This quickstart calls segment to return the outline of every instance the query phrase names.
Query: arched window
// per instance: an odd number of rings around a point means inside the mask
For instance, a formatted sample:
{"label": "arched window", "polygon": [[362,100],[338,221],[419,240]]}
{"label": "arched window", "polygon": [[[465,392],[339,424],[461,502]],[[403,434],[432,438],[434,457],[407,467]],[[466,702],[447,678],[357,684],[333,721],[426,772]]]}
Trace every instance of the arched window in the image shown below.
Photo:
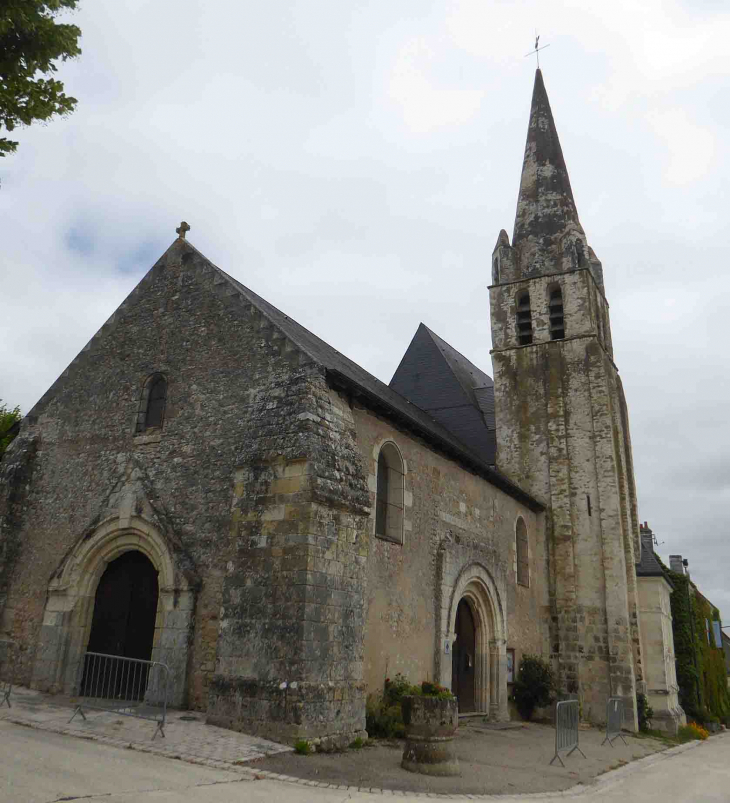
{"label": "arched window", "polygon": [[562,294],[560,287],[555,287],[550,291],[549,302],[550,333],[552,340],[562,339],[565,337],[564,314]]}
{"label": "arched window", "polygon": [[153,374],[146,382],[143,390],[137,417],[136,432],[142,433],[150,429],[162,429],[164,419],[167,395],[167,379],[161,374]]}
{"label": "arched window", "polygon": [[394,444],[386,443],[381,447],[378,457],[377,470],[376,515],[375,532],[377,536],[397,543],[403,543],[404,474],[403,464],[400,454]]}
{"label": "arched window", "polygon": [[521,516],[517,518],[516,527],[516,545],[517,583],[525,586],[529,586],[529,546],[527,529],[523,518]]}
{"label": "arched window", "polygon": [[517,297],[517,303],[516,314],[518,341],[520,345],[527,345],[532,343],[533,338],[531,314],[530,299],[529,291],[525,291],[520,293]]}

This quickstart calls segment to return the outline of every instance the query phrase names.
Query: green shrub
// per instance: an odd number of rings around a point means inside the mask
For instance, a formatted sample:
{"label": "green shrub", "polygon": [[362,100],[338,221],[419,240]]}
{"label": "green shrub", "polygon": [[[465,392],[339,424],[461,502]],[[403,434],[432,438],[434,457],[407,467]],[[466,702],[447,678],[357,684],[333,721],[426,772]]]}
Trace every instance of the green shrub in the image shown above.
{"label": "green shrub", "polygon": [[440,699],[449,699],[453,698],[451,691],[437,683],[429,681],[424,681],[419,685],[413,685],[403,674],[397,673],[394,679],[385,678],[382,695],[369,694],[366,703],[366,728],[370,737],[377,738],[401,738],[405,736],[405,729],[401,706],[402,699],[407,696],[428,696]]}
{"label": "green shrub", "polygon": [[365,742],[361,737],[356,737],[349,745],[349,749],[360,749],[364,746]]}
{"label": "green shrub", "polygon": [[691,704],[684,708],[684,709],[688,722],[692,721],[700,723],[711,721],[714,716],[703,706],[699,706]]}
{"label": "green shrub", "polygon": [[366,702],[366,729],[370,737],[377,738],[398,738],[405,735],[405,730],[400,703],[389,705],[386,696],[378,696],[370,694]]}
{"label": "green shrub", "polygon": [[294,746],[295,752],[300,755],[308,755],[313,751],[308,741],[303,739],[297,741]]}
{"label": "green shrub", "polygon": [[653,708],[648,703],[647,697],[642,693],[636,694],[637,713],[639,724],[639,730],[645,733],[649,731],[652,718],[654,714]]}
{"label": "green shrub", "polygon": [[703,740],[707,739],[709,735],[708,731],[703,728],[695,722],[689,722],[688,724],[679,728],[677,734],[679,741],[683,743],[692,740]]}
{"label": "green shrub", "polygon": [[523,719],[530,721],[536,707],[542,707],[548,705],[552,702],[555,689],[555,683],[551,667],[548,662],[538,656],[527,654],[521,658],[518,677],[514,684],[514,697],[517,708]]}

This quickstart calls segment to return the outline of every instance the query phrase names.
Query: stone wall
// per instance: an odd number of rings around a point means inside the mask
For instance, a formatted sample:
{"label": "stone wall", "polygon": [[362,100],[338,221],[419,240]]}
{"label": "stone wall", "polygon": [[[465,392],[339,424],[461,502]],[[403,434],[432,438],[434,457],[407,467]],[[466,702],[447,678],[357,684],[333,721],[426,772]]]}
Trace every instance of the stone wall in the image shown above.
{"label": "stone wall", "polygon": [[[641,681],[640,642],[635,571],[638,521],[627,415],[619,378],[607,347],[610,331],[599,332],[599,321],[607,321],[595,299],[604,300],[589,269],[491,287],[491,301],[498,467],[548,505],[547,525],[550,590],[551,651],[563,692],[580,694],[586,719],[605,720],[605,700],[608,695],[622,695],[635,723],[635,678]],[[515,301],[519,290],[529,288],[533,312],[533,345],[517,346]],[[547,301],[551,287],[560,282],[564,306],[565,340],[550,340]]]}
{"label": "stone wall", "polygon": [[257,430],[251,434],[239,456],[228,551],[231,556],[224,583],[216,673],[212,683],[207,721],[286,740],[316,737],[335,746],[344,746],[365,731],[364,687],[362,681],[365,578],[369,500],[349,406],[335,391],[329,389],[320,375],[313,375],[274,394],[267,394]]}
{"label": "stone wall", "polygon": [[[235,698],[231,676],[221,672],[236,654],[229,615],[236,605],[272,628],[272,646],[265,658],[282,653],[274,672],[267,668],[256,698],[285,681],[317,682],[300,696],[330,702],[310,722],[298,707],[301,728],[331,733],[338,710],[348,734],[362,728],[363,704],[359,688],[362,656],[362,541],[357,537],[367,493],[347,426],[337,424],[338,398],[326,387],[321,370],[273,327],[266,316],[240,296],[226,278],[184,242],[176,241],[28,416],[2,465],[7,477],[0,502],[2,631],[22,645],[19,681],[54,690],[67,687],[87,639],[94,593],[74,580],[88,571],[101,573],[116,544],[136,533],[141,551],[170,565],[168,626],[158,623],[153,656],[164,651],[183,687],[179,702],[220,713],[224,698]],[[145,380],[158,371],[169,381],[163,430],[137,434],[137,415]],[[283,615],[297,616],[287,605],[312,606],[312,611],[339,608],[338,621],[303,617],[282,627]],[[281,566],[278,596],[263,594],[267,572],[274,577]],[[243,616],[237,631],[245,642],[251,617]],[[283,505],[290,504],[296,523],[278,517]],[[110,537],[111,551],[84,548]],[[271,544],[264,548],[253,540],[271,534]],[[78,565],[77,556],[88,554],[94,565]],[[325,663],[343,674],[324,677]],[[333,648],[329,655],[316,654],[320,644]],[[289,591],[290,568],[298,580]],[[236,578],[245,576],[245,590],[237,587]],[[215,688],[209,688],[220,656]],[[340,438],[342,450],[333,449],[334,437]],[[231,522],[232,498],[237,518]]]}
{"label": "stone wall", "polygon": [[[445,653],[445,643],[451,644],[456,604],[472,579],[482,595],[472,601],[490,616],[488,640],[500,643],[483,645],[486,652],[499,648],[491,663],[495,671],[496,707],[493,711],[488,687],[480,703],[498,719],[507,717],[506,696],[505,649],[515,648],[517,660],[523,652],[545,654],[548,648],[547,622],[542,614],[547,606],[547,579],[543,516],[530,511],[514,499],[411,434],[405,433],[370,411],[356,405],[355,420],[370,493],[369,547],[367,589],[367,621],[365,639],[365,680],[369,694],[381,692],[384,679],[401,672],[412,681],[435,679],[451,687],[451,657]],[[387,442],[394,443],[402,456],[405,472],[403,544],[393,543],[376,536],[374,515],[377,480],[377,461],[380,448]],[[530,557],[530,586],[521,586],[516,583],[515,529],[517,517],[522,515],[528,528]]]}

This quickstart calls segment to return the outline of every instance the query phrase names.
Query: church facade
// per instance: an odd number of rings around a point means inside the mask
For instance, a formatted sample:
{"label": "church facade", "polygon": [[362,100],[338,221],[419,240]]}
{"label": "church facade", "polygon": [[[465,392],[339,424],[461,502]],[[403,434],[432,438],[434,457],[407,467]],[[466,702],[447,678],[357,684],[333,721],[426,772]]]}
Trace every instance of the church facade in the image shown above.
{"label": "church facade", "polygon": [[27,416],[0,467],[0,632],[21,644],[20,680],[42,690],[72,692],[85,650],[163,661],[172,669],[171,703],[205,711],[210,722],[278,739],[321,738],[324,745],[346,745],[365,730],[365,699],[399,671],[413,680],[433,678],[456,691],[462,711],[482,711],[497,720],[508,719],[509,682],[522,654],[539,654],[553,662],[562,692],[580,697],[584,718],[602,722],[608,695],[626,699],[630,726],[636,726],[635,694],[645,689],[636,568],[642,556],[626,405],[613,356],[602,271],[580,225],[542,78],[537,72],[513,240],[502,231],[494,253],[490,286],[494,380],[421,324],[390,384],[385,385],[217,267],[180,236]]}

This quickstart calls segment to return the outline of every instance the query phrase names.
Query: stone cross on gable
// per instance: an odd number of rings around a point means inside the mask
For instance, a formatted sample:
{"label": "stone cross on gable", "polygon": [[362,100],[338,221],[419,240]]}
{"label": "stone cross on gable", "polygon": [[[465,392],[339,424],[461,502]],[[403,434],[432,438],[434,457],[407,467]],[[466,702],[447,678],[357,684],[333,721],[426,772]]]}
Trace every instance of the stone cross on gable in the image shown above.
{"label": "stone cross on gable", "polygon": [[186,232],[188,232],[191,228],[186,221],[182,221],[180,225],[176,230],[180,240],[181,239],[185,239]]}

